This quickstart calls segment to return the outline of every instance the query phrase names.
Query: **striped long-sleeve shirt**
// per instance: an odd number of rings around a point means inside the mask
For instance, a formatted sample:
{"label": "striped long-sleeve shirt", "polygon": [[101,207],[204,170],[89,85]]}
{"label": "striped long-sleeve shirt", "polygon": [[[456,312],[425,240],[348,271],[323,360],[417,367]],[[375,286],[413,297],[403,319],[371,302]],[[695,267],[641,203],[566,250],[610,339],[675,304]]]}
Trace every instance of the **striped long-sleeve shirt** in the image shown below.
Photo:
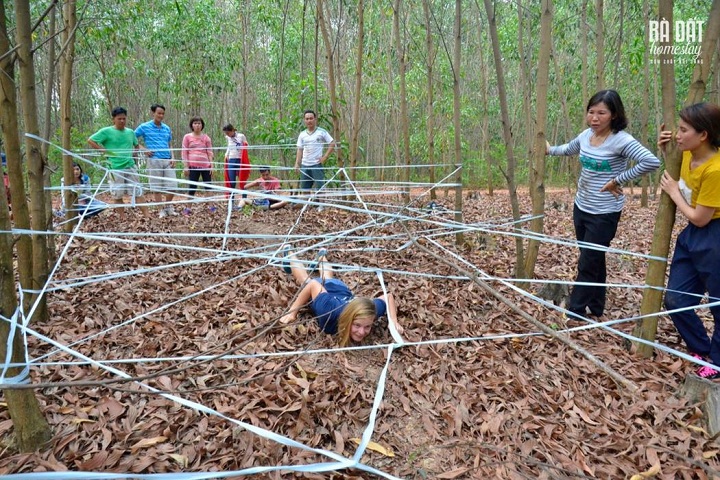
{"label": "striped long-sleeve shirt", "polygon": [[[615,198],[611,192],[600,192],[601,188],[608,182],[614,179],[621,184],[628,182],[646,173],[653,171],[659,167],[660,163],[657,157],[641,144],[631,135],[623,131],[611,134],[600,146],[593,146],[589,143],[593,133],[592,129],[587,129],[570,142],[563,145],[550,147],[548,154],[558,156],[569,156],[579,154],[579,160],[582,167],[575,200],[576,205],[583,211],[593,214],[603,214],[621,211],[624,205],[625,199],[623,194]],[[633,160],[637,162],[632,168],[628,169],[628,160]]]}

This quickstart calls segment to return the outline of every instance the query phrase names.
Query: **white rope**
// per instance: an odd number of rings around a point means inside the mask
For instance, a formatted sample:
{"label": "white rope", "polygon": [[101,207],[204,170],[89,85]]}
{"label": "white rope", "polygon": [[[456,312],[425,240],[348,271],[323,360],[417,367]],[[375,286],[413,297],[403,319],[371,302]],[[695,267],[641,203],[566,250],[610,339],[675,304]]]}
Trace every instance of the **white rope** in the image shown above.
{"label": "white rope", "polygon": [[[262,264],[234,277],[211,285],[67,345],[43,335],[28,325],[37,304],[33,305],[27,317],[18,320],[18,312],[10,319],[0,318],[10,323],[14,336],[19,329],[25,339],[26,364],[14,364],[6,357],[0,377],[0,387],[20,380],[4,376],[8,368],[23,367],[26,382],[30,367],[81,365],[90,365],[123,379],[131,378],[129,374],[113,366],[126,364],[223,360],[241,360],[369,349],[385,350],[387,359],[377,383],[373,405],[359,445],[351,459],[336,453],[309,447],[286,437],[229,417],[211,408],[153,388],[143,382],[135,381],[139,386],[196,411],[218,417],[276,443],[312,452],[330,461],[305,465],[285,465],[258,467],[223,473],[212,472],[130,475],[134,478],[177,479],[225,478],[274,471],[327,472],[347,468],[354,468],[385,478],[396,478],[359,462],[374,432],[377,413],[383,399],[388,369],[395,351],[401,347],[529,337],[542,334],[538,332],[515,333],[406,342],[396,329],[392,317],[388,322],[393,344],[381,345],[238,355],[119,359],[93,359],[77,351],[74,347],[113,330],[121,328],[222,286],[282,263],[281,248],[285,242],[303,243],[296,253],[306,253],[324,247],[363,252],[402,251],[412,245],[407,236],[399,234],[363,235],[365,231],[374,232],[392,227],[396,222],[412,223],[420,228],[415,234],[478,274],[483,280],[497,282],[535,302],[560,312],[566,311],[518,287],[515,283],[572,283],[553,280],[516,280],[490,276],[457,253],[441,245],[437,240],[461,232],[518,237],[571,248],[581,247],[646,259],[665,260],[640,253],[601,247],[529,232],[519,227],[530,218],[466,225],[444,217],[454,211],[434,212],[420,206],[413,206],[433,188],[454,187],[444,182],[458,174],[455,169],[434,185],[412,182],[391,184],[401,193],[408,187],[428,189],[407,206],[368,202],[368,197],[382,194],[382,190],[364,190],[358,187],[366,182],[352,182],[346,168],[339,168],[320,190],[288,199],[302,206],[297,219],[284,235],[242,235],[229,233],[232,208],[232,194],[241,191],[214,185],[209,187],[219,197],[206,197],[201,202],[227,201],[228,212],[223,223],[223,233],[162,234],[164,241],[148,238],[159,235],[123,232],[81,233],[82,218],[68,239],[46,283],[38,293],[43,295],[50,291],[73,288],[93,283],[180,267],[186,267],[228,260],[243,259],[261,260]],[[204,255],[208,257],[167,265],[61,280],[54,279],[72,243],[76,239],[142,245],[146,247],[170,248]],[[366,215],[368,222],[315,237],[294,233],[310,207],[330,205],[335,209]],[[616,324],[651,316],[647,315],[596,323],[587,318],[588,325],[563,330],[568,333],[598,327],[615,335],[642,343],[691,361],[696,361],[682,353],[655,342],[646,341],[612,328]],[[384,294],[389,295],[383,275],[420,275],[430,278],[448,278],[426,273],[332,263],[334,271],[371,273],[376,276]],[[10,479],[52,479],[127,478],[127,474],[80,472],[38,473],[5,476]],[[31,335],[56,349],[32,360],[27,359],[27,335]],[[221,248],[199,247],[170,242],[200,236],[222,239]],[[235,251],[227,249],[230,239],[264,239],[270,243],[254,249]],[[602,285],[615,288],[653,288],[641,285],[607,283]],[[69,354],[75,361],[49,361],[51,357],[61,353]],[[251,146],[256,150],[284,148],[295,149],[293,144],[278,146]],[[331,191],[327,186],[334,181],[347,186],[347,190]],[[26,230],[13,230],[12,234],[48,234]],[[83,162],[91,163],[82,157],[52,145]],[[108,173],[105,168],[105,176],[94,192],[101,192]],[[180,179],[179,185],[206,185]],[[375,245],[381,240],[389,245],[386,249]],[[466,277],[459,275],[449,278],[465,282]],[[371,168],[411,168],[415,166],[393,166]],[[707,308],[720,304],[713,302],[696,308]],[[326,203],[340,197],[341,203]],[[194,198],[179,203],[200,202]]]}

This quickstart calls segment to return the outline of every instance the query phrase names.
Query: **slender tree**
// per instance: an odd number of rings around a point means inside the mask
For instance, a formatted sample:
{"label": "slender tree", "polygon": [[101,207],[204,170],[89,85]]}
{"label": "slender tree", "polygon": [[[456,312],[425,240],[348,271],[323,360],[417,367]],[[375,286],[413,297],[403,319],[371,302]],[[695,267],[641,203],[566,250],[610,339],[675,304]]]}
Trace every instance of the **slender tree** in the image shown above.
{"label": "slender tree", "polygon": [[[53,96],[55,89],[55,79],[56,65],[55,58],[56,54],[55,50],[56,18],[56,8],[57,0],[50,5],[50,11],[48,15],[49,23],[48,33],[50,40],[48,45],[47,62],[47,70],[45,90],[43,137],[49,139],[52,134],[52,126]],[[47,223],[45,230],[52,230],[52,196],[48,194],[45,197],[45,216]],[[55,248],[54,250],[55,239],[55,235],[48,235],[45,239],[48,245],[48,260],[51,264],[55,262]],[[51,186],[51,171],[48,167],[44,172],[44,186],[49,190]],[[47,158],[48,148],[48,144],[44,142],[41,146],[41,158]]]}
{"label": "slender tree", "polygon": [[[338,96],[337,87],[338,89],[335,65],[335,49],[329,33],[329,24],[330,20],[326,17],[323,0],[317,0],[317,14],[326,54],[326,61],[328,72],[328,90],[330,98],[331,109],[332,129],[332,136],[338,143],[341,136],[342,130]],[[343,167],[344,160],[342,148],[336,148],[335,153],[337,160],[338,167]]]}
{"label": "slender tree", "polygon": [[[425,23],[426,66],[426,84],[427,104],[426,108],[427,118],[426,124],[428,155],[427,156],[430,166],[429,171],[430,182],[433,186],[436,182],[435,155],[435,130],[434,85],[435,81],[434,74],[434,67],[436,59],[436,50],[433,38],[431,25],[432,23],[431,6],[429,0],[423,0],[423,11]],[[436,189],[432,188],[430,192],[431,199],[436,199]]]}
{"label": "slender tree", "polygon": [[398,63],[399,82],[400,90],[400,115],[398,121],[401,130],[402,140],[402,152],[403,164],[407,167],[402,169],[401,178],[405,184],[404,191],[404,201],[410,202],[409,180],[410,176],[409,166],[411,165],[410,144],[410,139],[408,117],[408,109],[407,86],[406,74],[407,64],[406,49],[402,40],[405,34],[401,32],[400,23],[400,17],[402,5],[402,0],[394,0],[393,5],[393,28],[395,44],[395,52]]}
{"label": "slender tree", "polygon": [[357,41],[357,52],[352,110],[350,156],[349,162],[351,179],[355,180],[355,168],[357,164],[359,147],[360,121],[360,114],[362,90],[363,63],[364,55],[364,13],[365,7],[364,0],[358,0],[357,11],[358,18]]}
{"label": "slender tree", "polygon": [[[641,314],[644,318],[638,321],[634,329],[634,336],[654,342],[657,330],[657,316],[644,317],[660,311],[662,302],[662,289],[665,283],[665,276],[667,261],[650,259],[645,282],[648,287],[644,290],[641,306]],[[703,98],[710,70],[709,66],[714,46],[720,38],[720,0],[713,1],[701,49],[701,58],[695,66],[690,90],[685,105],[696,103]],[[650,255],[655,257],[666,258],[669,252],[676,211],[675,204],[665,192],[660,197]],[[660,55],[660,67],[662,86],[663,123],[666,129],[675,131],[676,106],[675,101],[675,79],[672,53]],[[665,155],[665,168],[673,178],[679,178],[681,163],[681,155],[674,140],[668,143]],[[673,0],[659,0],[659,18],[668,21],[671,29],[669,38],[673,38],[672,32],[673,24]],[[645,344],[637,343],[637,350],[642,356],[651,357],[654,348]]]}
{"label": "slender tree", "polygon": [[[644,50],[643,48],[643,82],[643,92],[650,92],[650,71],[649,50],[650,46],[649,41],[649,27],[650,13],[649,0],[643,0],[643,17],[645,21]],[[643,95],[641,105],[641,129],[643,141],[647,141],[650,135],[650,102],[649,95]],[[648,191],[650,175],[643,175],[641,179],[641,207],[648,207]]]}
{"label": "slender tree", "polygon": [[[7,33],[7,20],[4,0],[0,0],[0,67],[2,71],[0,78],[0,124],[7,154],[13,200],[13,213],[18,227],[19,214],[27,219],[27,206],[25,202],[20,157],[20,148],[14,78],[13,58]],[[18,305],[12,254],[13,237],[4,185],[0,189],[0,233],[0,242],[0,308],[2,317],[0,321],[0,358],[3,363],[9,358],[12,363],[23,364],[26,358],[22,337],[16,322],[14,330],[9,319],[19,322],[21,309]],[[4,389],[8,411],[13,422],[17,445],[21,451],[34,451],[50,438],[50,429],[42,414],[39,404],[32,390],[20,390]],[[18,267],[21,283],[25,281],[24,285],[29,286],[32,280],[32,243],[21,238],[18,244]],[[6,377],[23,376],[22,368],[16,367],[6,371]],[[37,208],[42,210],[44,206],[41,202]],[[11,331],[14,335],[10,342]],[[42,176],[39,183],[42,187]],[[13,186],[16,181],[19,185]]]}
{"label": "slender tree", "polygon": [[[460,80],[461,58],[461,28],[462,10],[461,0],[456,0],[455,5],[454,37],[453,60],[453,114],[454,136],[454,160],[456,167],[462,167],[461,118],[461,91]],[[462,169],[458,168],[455,178],[457,186],[455,190],[455,221],[459,224],[463,223],[462,208]],[[463,234],[459,231],[456,235],[456,244],[461,245],[464,243]]]}
{"label": "slender tree", "polygon": [[[479,75],[480,81],[480,102],[482,115],[480,129],[480,159],[484,161],[486,165],[487,185],[487,192],[489,196],[494,196],[494,172],[496,168],[495,160],[489,152],[488,144],[489,142],[489,130],[490,118],[489,114],[488,83],[485,53],[482,44],[478,50],[478,60],[480,71]],[[482,23],[479,18],[478,25],[479,38],[483,39],[482,27]]]}
{"label": "slender tree", "polygon": [[[513,216],[515,220],[520,220],[520,212],[515,175],[516,162],[513,150],[513,137],[508,109],[504,72],[499,42],[495,13],[491,0],[484,0],[485,9],[487,14],[498,88],[498,94],[501,112],[501,118],[507,161],[507,169],[503,173],[507,181],[510,197]],[[526,278],[524,269],[525,259],[523,240],[519,236],[515,238],[516,246],[515,278]]]}
{"label": "slender tree", "polygon": [[[533,158],[530,167],[530,189],[532,201],[532,212],[534,217],[530,224],[530,230],[537,233],[543,233],[544,226],[543,215],[545,204],[545,190],[544,186],[546,145],[547,107],[550,55],[552,48],[552,0],[542,0],[541,5],[539,58],[538,63],[536,91],[536,99],[537,107],[534,133]],[[529,279],[533,275],[538,255],[540,242],[532,238],[528,244],[525,268],[525,272]]]}
{"label": "slender tree", "polygon": [[[13,218],[16,229],[31,230],[31,224],[24,179],[19,126],[14,64],[15,58],[8,33],[4,1],[0,5],[0,61],[0,125],[3,137],[11,195],[13,199]],[[20,235],[16,243],[16,247],[18,259],[17,266],[20,283],[30,289],[32,288],[32,238],[27,235]],[[25,295],[23,299],[23,308],[27,310],[32,300],[30,295]]]}
{"label": "slender tree", "polygon": [[[517,0],[517,7],[518,24],[517,33],[517,45],[519,60],[520,85],[530,85],[530,60],[531,54],[525,48],[525,26],[529,21],[526,22],[526,6],[524,6],[522,0]],[[530,133],[533,122],[532,111],[532,90],[529,88],[521,88],[523,118],[522,122],[526,128],[521,128],[515,140],[519,142],[528,154],[528,159],[532,156],[533,140]]]}
{"label": "slender tree", "polygon": [[[64,27],[62,37],[62,51],[60,55],[60,114],[62,142],[62,148],[69,152],[72,148],[72,106],[71,101],[73,70],[75,51],[75,34],[77,26],[76,5],[76,0],[67,0],[63,7]],[[65,185],[70,185],[74,182],[73,161],[71,155],[63,154],[63,173],[65,180]],[[77,195],[74,190],[68,188],[62,192],[64,196],[65,205],[74,205],[77,200]],[[67,232],[71,231],[76,224],[76,210],[68,208],[66,215],[70,218],[64,227]]]}
{"label": "slender tree", "polygon": [[604,21],[604,0],[596,0],[596,80],[596,90],[598,91],[605,88],[605,57],[604,46],[605,42]]}
{"label": "slender tree", "polygon": [[[39,142],[32,138],[25,136],[25,151],[26,151],[31,204],[31,227],[36,232],[32,236],[33,248],[32,252],[33,290],[37,291],[43,288],[48,278],[48,263],[47,244],[43,233],[46,229],[44,178],[45,161],[42,155]],[[37,136],[39,133],[34,60],[33,55],[31,18],[29,2],[21,0],[15,0],[16,37],[19,67],[20,89],[24,124],[26,132]],[[37,298],[34,293],[33,300],[37,301],[36,320],[41,321],[47,317],[46,303],[44,296]]]}

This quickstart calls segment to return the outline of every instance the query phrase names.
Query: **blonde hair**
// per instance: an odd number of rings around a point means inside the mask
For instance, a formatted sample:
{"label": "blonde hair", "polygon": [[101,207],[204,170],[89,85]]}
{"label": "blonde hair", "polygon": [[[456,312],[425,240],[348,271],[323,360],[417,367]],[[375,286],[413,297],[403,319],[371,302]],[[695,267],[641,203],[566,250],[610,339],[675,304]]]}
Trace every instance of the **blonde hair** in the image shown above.
{"label": "blonde hair", "polygon": [[338,321],[338,331],[339,337],[338,342],[340,346],[347,346],[350,342],[350,332],[353,321],[358,317],[372,317],[374,320],[376,316],[376,309],[375,304],[372,299],[363,297],[356,298],[351,301],[345,306],[340,315]]}

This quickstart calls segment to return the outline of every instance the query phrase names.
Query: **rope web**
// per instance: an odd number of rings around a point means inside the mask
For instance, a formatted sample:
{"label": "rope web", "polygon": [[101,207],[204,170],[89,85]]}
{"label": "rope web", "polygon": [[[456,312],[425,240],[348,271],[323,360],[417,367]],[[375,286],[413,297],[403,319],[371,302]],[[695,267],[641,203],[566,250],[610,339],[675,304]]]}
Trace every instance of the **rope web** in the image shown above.
{"label": "rope web", "polygon": [[[553,311],[566,311],[517,285],[514,279],[490,275],[451,245],[456,234],[531,238],[568,248],[578,248],[578,242],[529,232],[524,228],[529,216],[518,222],[502,217],[489,222],[459,223],[453,220],[455,211],[442,207],[428,208],[430,189],[453,189],[456,172],[451,166],[448,174],[436,183],[352,181],[348,169],[337,169],[321,191],[289,198],[295,221],[264,230],[250,231],[232,207],[232,191],[217,183],[210,186],[206,196],[194,198],[179,194],[173,205],[190,205],[197,213],[217,204],[215,231],[151,231],[125,231],[105,218],[103,223],[82,219],[65,240],[56,263],[41,293],[83,295],[83,288],[102,285],[121,291],[139,284],[154,286],[157,297],[142,305],[129,305],[121,296],[92,299],[95,315],[117,310],[112,317],[121,319],[81,338],[68,338],[61,332],[44,332],[32,325],[36,304],[25,317],[19,309],[12,318],[1,319],[11,324],[11,336],[22,335],[27,359],[21,376],[9,377],[6,369],[16,366],[6,358],[0,376],[0,387],[28,383],[31,369],[39,380],[52,369],[85,369],[94,373],[92,380],[77,379],[67,383],[82,388],[107,387],[139,397],[162,398],[201,416],[225,423],[236,437],[248,433],[260,438],[264,444],[308,451],[309,463],[260,466],[221,472],[156,473],[152,474],[87,472],[28,473],[8,475],[8,479],[83,479],[98,478],[207,479],[285,472],[325,473],[351,468],[387,479],[399,478],[362,460],[368,449],[382,442],[375,438],[379,411],[386,399],[387,372],[401,349],[449,343],[483,342],[543,335],[539,330],[450,338],[426,338],[409,341],[388,322],[389,332],[374,332],[372,344],[343,348],[321,334],[311,334],[309,314],[300,314],[296,324],[284,326],[277,324],[299,287],[281,272],[281,246],[292,243],[300,261],[312,264],[320,248],[326,248],[333,269],[355,294],[393,293],[402,299],[403,283],[412,277],[434,282],[467,282],[472,279],[456,270],[427,271],[422,264],[410,269],[384,261],[389,255],[414,256],[417,241],[486,282],[503,286]],[[374,357],[377,370],[353,456],[345,456],[329,449],[310,446],[294,439],[290,428],[275,431],[258,426],[257,405],[231,406],[205,401],[204,395],[216,389],[234,388],[238,385],[216,384],[196,372],[221,361],[246,375],[237,382],[252,390],[254,383],[287,380],[302,395],[307,396],[311,368],[321,368],[324,362],[347,361],[346,353]],[[143,355],[143,345],[116,345],[112,350],[96,348],[107,338],[120,339],[123,331],[142,332],[150,339],[158,332],[170,339],[167,323],[197,324],[196,353],[174,356],[172,348]],[[85,275],[75,275],[80,269],[67,267],[82,253],[99,256],[114,249],[138,250],[138,256],[151,255],[155,264],[118,265],[109,257],[104,269],[89,267]],[[615,327],[640,318],[636,316],[602,322],[587,319],[587,324],[566,330],[601,329],[619,337],[641,342],[696,363],[705,364],[667,346],[638,339]],[[201,312],[193,301],[215,295],[229,329],[219,333],[206,326],[213,312]],[[268,307],[259,311],[227,296],[258,277],[264,288],[244,294],[264,299]],[[296,345],[273,343],[272,332],[288,327],[305,341]],[[609,247],[607,253],[646,261],[651,256]],[[93,195],[109,193],[107,169]],[[570,286],[571,282],[554,279],[525,281],[532,286],[548,283]],[[324,222],[317,210],[331,209],[334,222]],[[87,157],[52,145],[80,162],[89,162]],[[613,288],[642,289],[642,284],[606,284]],[[409,204],[397,200],[406,191],[414,192]],[[720,304],[719,299],[710,299],[703,308]],[[188,180],[178,179],[180,188],[188,187]],[[256,197],[280,198],[252,191]],[[14,234],[48,234],[15,230]],[[172,378],[184,373],[183,383]],[[60,388],[50,383],[44,389]],[[117,227],[116,232],[101,227]],[[263,219],[272,222],[271,213]],[[223,338],[228,333],[238,337]]]}

